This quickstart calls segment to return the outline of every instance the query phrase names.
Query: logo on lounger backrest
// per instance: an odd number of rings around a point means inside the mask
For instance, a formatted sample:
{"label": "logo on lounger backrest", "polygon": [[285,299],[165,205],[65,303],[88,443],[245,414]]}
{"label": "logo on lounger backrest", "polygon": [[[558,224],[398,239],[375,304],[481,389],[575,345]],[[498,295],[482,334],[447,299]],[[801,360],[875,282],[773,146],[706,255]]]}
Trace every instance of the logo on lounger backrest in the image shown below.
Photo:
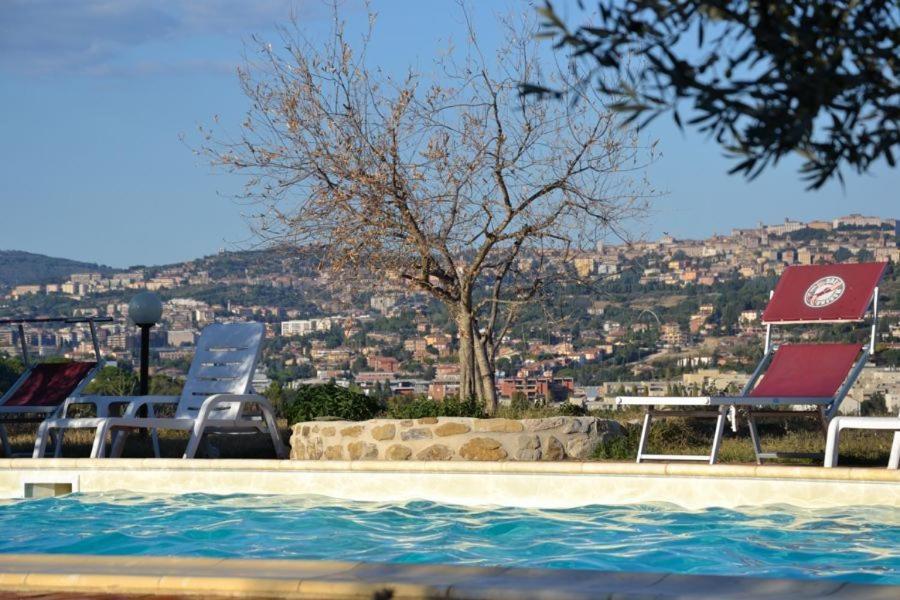
{"label": "logo on lounger backrest", "polygon": [[806,305],[812,308],[822,308],[830,305],[837,301],[843,294],[846,288],[846,285],[843,279],[837,276],[826,276],[816,281],[809,286],[804,296],[804,301]]}

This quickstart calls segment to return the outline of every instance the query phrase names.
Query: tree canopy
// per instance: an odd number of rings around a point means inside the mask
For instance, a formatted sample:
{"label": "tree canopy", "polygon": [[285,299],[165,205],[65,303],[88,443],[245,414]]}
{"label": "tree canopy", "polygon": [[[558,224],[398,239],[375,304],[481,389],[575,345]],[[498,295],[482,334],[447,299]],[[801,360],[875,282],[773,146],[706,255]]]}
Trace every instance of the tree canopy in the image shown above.
{"label": "tree canopy", "polygon": [[[333,29],[324,42],[309,42],[295,23],[283,30],[279,45],[262,44],[256,58],[240,71],[242,87],[251,104],[239,135],[208,132],[202,149],[216,165],[247,176],[243,199],[254,203],[256,231],[265,241],[300,248],[317,248],[323,267],[344,278],[373,274],[431,295],[454,321],[459,339],[460,396],[476,396],[490,413],[497,405],[493,363],[503,338],[526,305],[539,300],[548,280],[579,250],[595,248],[597,240],[620,233],[625,223],[644,214],[652,193],[642,176],[648,153],[591,89],[582,94],[577,105],[543,103],[519,95],[519,82],[549,71],[538,50],[533,21],[503,21],[506,32],[499,49],[483,49],[463,7],[468,36],[466,48],[441,53],[428,70],[413,69],[394,77],[366,61],[370,30],[356,44],[349,41],[335,13]],[[566,72],[553,75],[564,82]]]}
{"label": "tree canopy", "polygon": [[524,82],[524,93],[565,97],[593,85],[616,99],[615,108],[628,114],[626,122],[644,124],[669,111],[680,129],[683,125],[681,102],[689,106],[686,123],[713,137],[736,162],[729,173],[740,173],[752,179],[790,153],[798,153],[804,158],[800,176],[815,190],[834,177],[842,181],[842,166],[864,173],[881,157],[894,167],[893,152],[900,141],[900,89],[896,72],[900,42],[897,3],[892,0],[801,0],[751,3],[745,0],[598,0],[596,17],[572,29],[561,19],[553,3],[548,0],[539,11],[543,17],[541,36],[554,39],[556,49],[567,49],[574,66],[587,65],[574,89],[554,88],[541,82]]}

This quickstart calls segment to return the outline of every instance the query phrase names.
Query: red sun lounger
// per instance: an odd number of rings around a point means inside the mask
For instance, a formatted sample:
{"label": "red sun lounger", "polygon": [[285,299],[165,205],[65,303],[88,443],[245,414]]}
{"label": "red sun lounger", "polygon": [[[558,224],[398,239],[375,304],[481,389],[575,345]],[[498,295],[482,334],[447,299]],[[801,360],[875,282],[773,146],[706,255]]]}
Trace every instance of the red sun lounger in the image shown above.
{"label": "red sun lounger", "polygon": [[[0,398],[0,439],[5,457],[13,456],[6,429],[6,424],[42,422],[60,411],[66,400],[78,397],[103,366],[97,341],[96,323],[112,321],[107,317],[40,317],[36,318],[22,318],[0,319],[0,325],[10,325],[17,328],[25,370],[13,384]],[[95,361],[54,362],[50,363],[32,363],[29,359],[26,341],[25,324],[47,324],[45,323],[85,324],[89,326],[94,352]]]}
{"label": "red sun lounger", "polygon": [[66,363],[48,363],[38,364],[26,370],[9,390],[0,399],[0,436],[3,446],[4,456],[11,457],[12,453],[5,427],[7,423],[41,422],[53,414],[69,398],[77,395],[86,386],[96,373],[98,362],[68,362]]}
{"label": "red sun lounger", "polygon": [[[779,407],[799,407],[818,416],[826,426],[835,417],[842,401],[854,383],[874,348],[877,319],[877,286],[886,268],[886,263],[863,263],[857,264],[795,266],[787,267],[775,288],[762,318],[766,328],[763,357],[740,394],[735,396],[671,397],[617,397],[619,406],[637,405],[646,407],[637,460],[694,460],[716,463],[727,415],[739,406],[746,410],[749,428],[758,465],[765,459],[809,457],[818,455],[762,451],[756,418],[802,414],[800,410],[785,411]],[[717,419],[710,453],[706,455],[681,455],[649,454],[645,451],[653,417],[696,417]],[[827,343],[773,344],[773,328],[799,324],[810,325],[864,322],[872,314],[869,344]]]}

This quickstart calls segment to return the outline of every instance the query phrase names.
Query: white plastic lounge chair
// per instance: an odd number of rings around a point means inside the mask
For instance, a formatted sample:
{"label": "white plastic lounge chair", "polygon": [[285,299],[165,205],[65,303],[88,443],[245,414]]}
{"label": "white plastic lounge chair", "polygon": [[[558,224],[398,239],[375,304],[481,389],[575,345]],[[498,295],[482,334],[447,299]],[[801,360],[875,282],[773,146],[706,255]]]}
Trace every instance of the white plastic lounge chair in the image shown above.
{"label": "white plastic lounge chair", "polygon": [[[95,322],[112,321],[108,318],[26,318],[0,320],[1,325],[14,325],[18,327],[24,371],[14,383],[0,398],[0,440],[5,458],[15,456],[10,445],[6,429],[6,424],[39,423],[57,413],[64,401],[70,397],[80,397],[81,393],[103,366],[96,335]],[[50,363],[34,363],[30,360],[25,341],[24,324],[29,323],[88,323],[94,344],[95,361],[78,361]]]}
{"label": "white plastic lounge chair", "polygon": [[[886,263],[792,266],[786,269],[775,288],[762,318],[766,326],[764,355],[739,396],[671,397],[617,397],[617,405],[637,405],[646,407],[636,460],[679,460],[716,462],[723,434],[726,417],[731,407],[741,406],[747,410],[749,428],[758,465],[768,458],[808,458],[822,455],[762,451],[757,428],[756,418],[802,414],[802,410],[772,410],[781,407],[807,408],[806,412],[819,416],[826,425],[835,417],[842,401],[854,383],[874,348],[877,319],[877,286],[886,268]],[[653,417],[696,417],[717,419],[709,455],[647,454],[646,446]],[[872,319],[869,344],[773,344],[772,326],[851,323],[864,321],[871,306]],[[684,407],[702,407],[689,410]]]}
{"label": "white plastic lounge chair", "polygon": [[827,438],[824,467],[837,467],[838,459],[838,451],[840,432],[845,429],[895,431],[888,466],[888,468],[895,469],[900,468],[900,417],[858,417],[838,416],[833,419],[829,425]]}
{"label": "white plastic lounge chair", "polygon": [[[128,405],[122,417],[90,418],[56,418],[45,421],[41,426],[33,454],[34,458],[43,457],[51,430],[80,429],[96,429],[91,456],[99,459],[106,455],[106,435],[112,433],[111,457],[121,456],[127,434],[136,429],[171,429],[191,432],[183,458],[193,458],[205,433],[269,432],[277,457],[284,458],[287,453],[278,433],[272,408],[266,397],[251,393],[251,381],[259,355],[265,327],[258,323],[209,324],[201,333],[181,396],[150,396],[118,398],[118,402],[127,401]],[[155,417],[153,409],[162,405],[175,405],[175,417]],[[83,402],[83,398],[67,400],[63,410]],[[261,415],[251,415],[245,410],[252,406],[258,407]],[[138,411],[146,405],[149,417],[137,417]],[[154,453],[159,456],[158,447]]]}

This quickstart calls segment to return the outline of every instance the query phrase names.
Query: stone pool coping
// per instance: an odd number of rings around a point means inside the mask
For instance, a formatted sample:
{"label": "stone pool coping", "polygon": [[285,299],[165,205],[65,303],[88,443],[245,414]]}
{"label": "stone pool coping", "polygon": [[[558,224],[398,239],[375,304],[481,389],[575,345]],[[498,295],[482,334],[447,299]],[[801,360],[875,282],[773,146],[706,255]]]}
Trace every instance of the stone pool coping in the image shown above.
{"label": "stone pool coping", "polygon": [[744,599],[821,598],[895,599],[899,591],[899,586],[866,585],[827,580],[768,579],[764,578],[547,569],[491,568],[459,566],[361,563],[332,561],[223,559],[174,557],[0,554],[0,589],[28,593],[66,592],[77,593],[107,593],[297,598],[448,598],[477,600],[512,599],[572,600],[604,598],[739,598]]}
{"label": "stone pool coping", "polygon": [[846,467],[826,469],[822,467],[590,462],[423,462],[166,459],[59,459],[0,459],[0,498],[22,498],[27,484],[91,493],[126,491],[137,493],[284,494],[312,494],[351,500],[393,502],[424,500],[461,505],[494,505],[547,508],[564,508],[598,504],[629,504],[667,501],[689,509],[785,504],[811,508],[824,508],[857,505],[900,506],[900,470]]}

